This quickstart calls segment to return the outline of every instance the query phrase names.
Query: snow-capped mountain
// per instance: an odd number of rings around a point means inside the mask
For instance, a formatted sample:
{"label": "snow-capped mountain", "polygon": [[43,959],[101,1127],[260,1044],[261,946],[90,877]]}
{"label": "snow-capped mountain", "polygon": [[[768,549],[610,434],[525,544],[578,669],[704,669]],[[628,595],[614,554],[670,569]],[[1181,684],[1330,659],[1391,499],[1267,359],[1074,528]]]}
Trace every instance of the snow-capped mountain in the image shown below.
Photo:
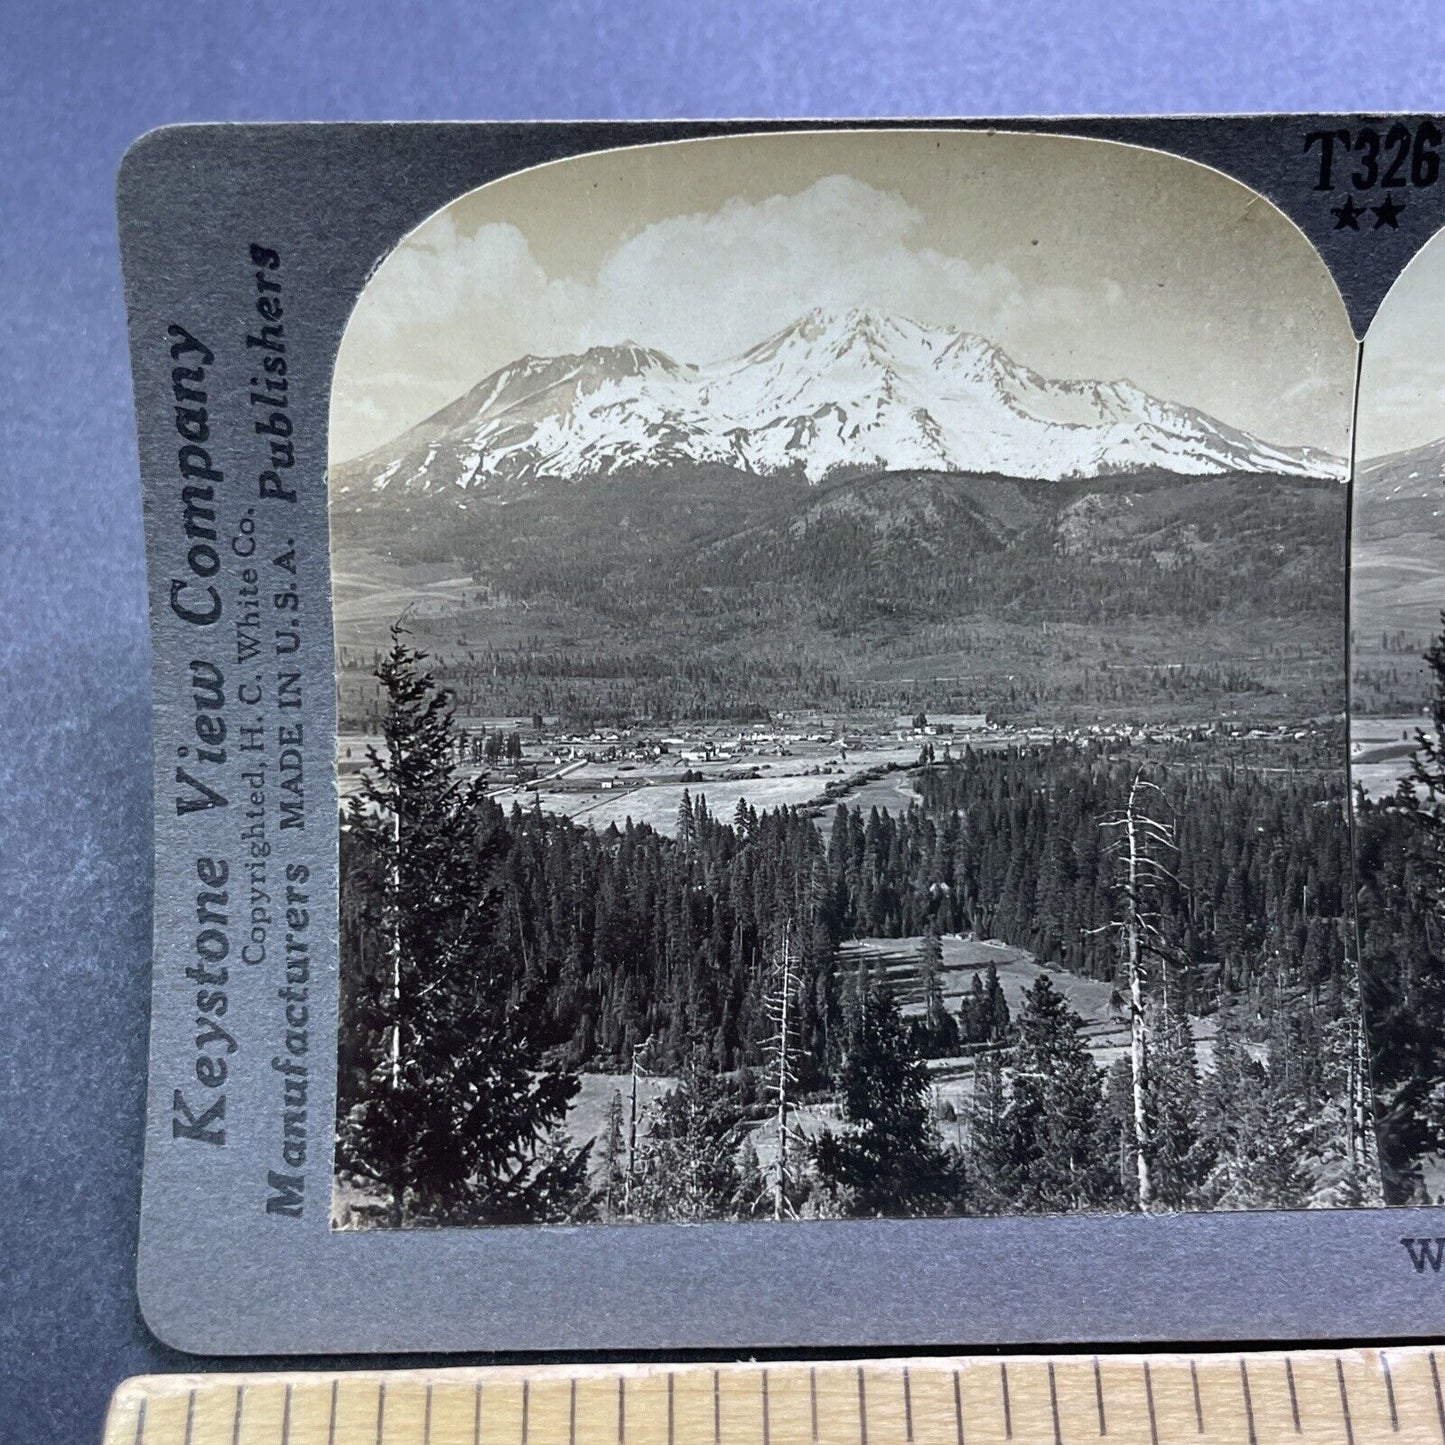
{"label": "snow-capped mountain", "polygon": [[1186,406],[1160,400],[1129,382],[1057,381],[1038,375],[983,338],[865,309],[814,311],[733,359],[700,367],[634,344],[594,347],[579,355],[522,358],[489,376],[465,395],[383,447],[338,468],[334,484],[343,492],[392,489],[431,492],[474,489],[503,499],[536,478],[583,479],[678,465],[717,464],[759,476],[791,472],[816,483],[831,473],[914,470],[978,473],[1037,480],[1087,479],[1155,470],[1182,476],[1261,473],[1293,477],[1341,477],[1345,463],[1319,450],[1271,445]]}
{"label": "snow-capped mountain", "polygon": [[1396,501],[1423,499],[1438,507],[1445,492],[1445,437],[1404,451],[1374,457],[1360,463],[1357,469],[1355,489],[1357,496]]}
{"label": "snow-capped mountain", "polygon": [[1421,554],[1438,576],[1442,565],[1442,542],[1445,538],[1445,437],[1404,451],[1371,458],[1357,465],[1354,489],[1354,534],[1356,550],[1383,547],[1386,554]]}

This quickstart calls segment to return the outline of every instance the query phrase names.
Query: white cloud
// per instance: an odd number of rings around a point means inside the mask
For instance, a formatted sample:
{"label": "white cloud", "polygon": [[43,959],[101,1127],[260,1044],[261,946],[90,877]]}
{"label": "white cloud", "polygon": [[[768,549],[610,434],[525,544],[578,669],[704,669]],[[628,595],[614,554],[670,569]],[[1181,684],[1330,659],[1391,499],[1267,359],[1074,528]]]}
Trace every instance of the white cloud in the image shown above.
{"label": "white cloud", "polygon": [[1006,344],[1018,326],[1077,318],[1085,310],[1083,294],[1062,287],[1026,292],[1013,272],[996,261],[980,264],[915,243],[922,217],[899,196],[844,175],[820,179],[797,194],[773,196],[757,203],[730,201],[714,213],[674,217],[651,225],[621,245],[601,266],[592,295],[592,319],[582,330],[587,339],[603,342],[631,339],[658,346],[687,361],[707,361],[733,355],[784,326],[810,307],[876,306],[921,320],[985,332]]}
{"label": "white cloud", "polygon": [[1359,455],[1373,456],[1406,449],[1445,436],[1445,236],[1443,232],[1426,243],[1388,293],[1365,338],[1359,400]]}
{"label": "white cloud", "polygon": [[1445,360],[1416,353],[1415,357],[1380,357],[1371,361],[1367,350],[1367,361],[1362,376],[1359,412],[1359,455],[1374,456],[1407,449],[1445,435]]}
{"label": "white cloud", "polygon": [[333,428],[335,453],[342,457],[378,444],[458,396],[498,366],[526,352],[546,354],[629,340],[660,348],[682,361],[706,362],[738,353],[815,306],[873,305],[931,323],[978,331],[1026,355],[1034,341],[1058,349],[1060,329],[1083,327],[1092,312],[1117,306],[1122,288],[1105,276],[1087,291],[1063,286],[1025,288],[1008,266],[940,252],[916,241],[921,217],[901,196],[845,175],[832,175],[793,195],[777,195],[755,202],[732,199],[713,212],[664,218],[629,237],[604,258],[593,281],[547,275],[516,225],[490,224],[467,236],[443,210],[390,256],[357,307],[339,362]]}
{"label": "white cloud", "polygon": [[1317,374],[1304,377],[1283,389],[1278,396],[1281,403],[1292,403],[1306,397],[1328,394],[1336,384],[1332,377]]}

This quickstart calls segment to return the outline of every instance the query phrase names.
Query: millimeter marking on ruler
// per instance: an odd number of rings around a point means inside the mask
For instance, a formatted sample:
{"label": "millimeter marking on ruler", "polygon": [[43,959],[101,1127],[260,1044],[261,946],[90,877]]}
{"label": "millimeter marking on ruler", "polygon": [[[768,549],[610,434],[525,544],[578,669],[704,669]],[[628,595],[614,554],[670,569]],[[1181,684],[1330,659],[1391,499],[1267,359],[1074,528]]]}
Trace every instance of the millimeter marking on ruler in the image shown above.
{"label": "millimeter marking on ruler", "polygon": [[1341,1409],[1345,1430],[1347,1445],[1355,1445],[1355,1441],[1346,1382],[1343,1367],[1343,1362],[1337,1357],[1335,1361]]}
{"label": "millimeter marking on ruler", "polygon": [[1434,1396],[1441,1434],[1442,1442],[1445,1442],[1445,1401],[1442,1397],[1441,1383],[1434,1350],[1429,1352],[1429,1362],[1433,1385]]}
{"label": "millimeter marking on ruler", "polygon": [[1241,1356],[1239,1363],[1239,1372],[1241,1388],[1248,1430],[1248,1445],[1257,1445],[1257,1433],[1248,1370],[1247,1360]]}
{"label": "millimeter marking on ruler", "polygon": [[1283,1351],[1242,1354],[1071,1355],[722,1365],[603,1365],[141,1378],[122,1385],[112,1404],[104,1445],[1006,1445],[1441,1445],[1445,1445],[1445,1388],[1437,1355],[1425,1346],[1382,1351]]}

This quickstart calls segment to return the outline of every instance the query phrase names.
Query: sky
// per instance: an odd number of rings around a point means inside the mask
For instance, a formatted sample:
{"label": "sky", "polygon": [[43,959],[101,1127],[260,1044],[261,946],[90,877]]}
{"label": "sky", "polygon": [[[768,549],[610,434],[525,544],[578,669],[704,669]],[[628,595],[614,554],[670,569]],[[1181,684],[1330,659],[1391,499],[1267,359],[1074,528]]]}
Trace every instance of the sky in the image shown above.
{"label": "sky", "polygon": [[1398,278],[1375,315],[1365,339],[1361,366],[1358,423],[1358,453],[1363,459],[1401,451],[1445,436],[1445,231],[1441,231],[1425,244]]}
{"label": "sky", "polygon": [[1142,148],[1065,137],[918,130],[757,136],[653,145],[577,158],[526,171],[461,196],[405,237],[378,269],[359,301],[340,347],[332,395],[332,461],[342,461],[387,442],[522,354],[549,355],[629,340],[659,348],[680,361],[704,363],[736,355],[815,307],[873,306],[930,324],[981,333],[1047,377],[1131,381],[1162,398],[1190,405],[1272,442],[1348,453],[1356,345],[1332,279],[1302,234],[1270,204],[1217,171]]}

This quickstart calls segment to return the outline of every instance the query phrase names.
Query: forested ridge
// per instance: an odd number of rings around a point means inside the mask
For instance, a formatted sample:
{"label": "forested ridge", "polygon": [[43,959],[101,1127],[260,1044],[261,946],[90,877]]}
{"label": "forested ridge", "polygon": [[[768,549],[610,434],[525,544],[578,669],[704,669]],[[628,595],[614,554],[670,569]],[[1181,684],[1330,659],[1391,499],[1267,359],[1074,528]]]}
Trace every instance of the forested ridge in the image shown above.
{"label": "forested ridge", "polygon": [[[366,573],[370,555],[417,576],[463,578],[448,604],[416,618],[441,679],[482,715],[557,714],[578,725],[683,718],[752,719],[799,707],[990,710],[1009,716],[1165,705],[1174,716],[1216,717],[1219,699],[1261,694],[1256,715],[1309,717],[1344,705],[1338,624],[1345,607],[1345,489],[1338,484],[1263,477],[1190,478],[1143,476],[1083,483],[1029,483],[999,477],[910,472],[844,477],[811,488],[786,477],[763,479],[701,468],[631,475],[590,487],[544,479],[520,498],[459,513],[441,497],[406,513],[334,514],[339,574]],[[372,721],[382,703],[368,679],[385,641],[377,622],[340,629],[342,717],[355,726]]]}
{"label": "forested ridge", "polygon": [[541,604],[549,600],[604,616],[626,635],[681,619],[749,613],[826,631],[851,631],[882,618],[891,623],[980,614],[1095,624],[1145,615],[1196,623],[1225,613],[1337,619],[1343,607],[1346,492],[1338,483],[1249,476],[1220,478],[1140,477],[1080,483],[1042,483],[944,473],[898,472],[842,478],[816,487],[701,470],[697,479],[666,471],[590,487],[549,481],[510,503],[460,515],[441,498],[430,511],[409,509],[404,528],[387,512],[338,517],[343,549],[379,544],[398,564],[461,565],[497,596]]}
{"label": "forested ridge", "polygon": [[[1220,661],[1228,634],[1206,630],[1173,645],[1198,651],[1197,661],[1163,661],[1167,644],[1145,637],[1147,629],[1121,622],[1112,636],[1100,631],[1085,640],[1069,629],[993,623],[985,619],[927,625],[914,664],[904,655],[889,663],[886,676],[868,676],[870,642],[853,637],[825,639],[803,656],[780,634],[763,634],[740,646],[736,629],[725,640],[685,646],[682,632],[664,629],[656,644],[604,650],[560,645],[554,638],[528,637],[510,646],[473,645],[466,633],[439,645],[438,672],[461,709],[484,717],[556,716],[566,728],[584,731],[688,723],[751,724],[775,720],[788,709],[840,714],[981,711],[1016,722],[1048,717],[1055,725],[1212,719],[1224,707],[1241,720],[1296,721],[1339,711],[1344,679],[1338,661],[1321,646],[1321,631],[1288,645],[1258,644],[1240,634],[1233,652],[1248,661]],[[374,735],[387,703],[372,681],[381,653],[343,647],[339,664],[339,697],[344,727]]]}
{"label": "forested ridge", "polygon": [[[1349,836],[1339,784],[1329,776],[1177,761],[1154,766],[1149,816],[1135,809],[1141,761],[1097,743],[969,752],[920,773],[921,803],[899,815],[841,807],[828,819],[685,798],[675,839],[633,824],[596,833],[538,809],[502,808],[452,774],[451,716],[416,655],[398,641],[380,670],[389,698],[387,748],[344,820],[341,839],[342,1048],[340,1170],[389,1194],[392,1219],[739,1217],[765,1210],[771,1167],[773,1213],[940,1213],[1144,1207],[1196,1208],[1361,1202],[1379,1190],[1363,1119],[1368,1085],[1346,929]],[[1127,1055],[1103,1072],[1090,1056],[1080,1019],[1043,975],[1014,1016],[976,993],[950,1016],[938,999],[936,938],[960,931],[1004,939],[1067,971],[1133,985],[1139,1086]],[[621,1073],[639,1063],[680,1081],[633,1138],[569,1142],[562,1129],[580,1070]],[[839,963],[848,938],[918,938],[921,1013],[906,1019],[887,979]],[[791,1164],[768,1163],[748,1142],[778,1094],[830,1122],[792,1139]],[[970,1059],[976,1085],[965,1115],[948,1128],[930,1103],[929,1056]],[[1117,842],[1121,822],[1168,842],[1146,890],[1124,886]],[[510,1127],[484,1126],[464,1100],[490,1097]],[[1125,958],[1124,927],[1133,918],[1153,952]],[[687,1204],[669,1205],[668,1179],[687,1176]],[[428,1183],[435,1153],[448,1158],[446,1189]],[[1201,1019],[1212,1037],[1207,1068],[1195,1048]],[[470,1156],[453,1139],[462,1121],[474,1129]]]}

